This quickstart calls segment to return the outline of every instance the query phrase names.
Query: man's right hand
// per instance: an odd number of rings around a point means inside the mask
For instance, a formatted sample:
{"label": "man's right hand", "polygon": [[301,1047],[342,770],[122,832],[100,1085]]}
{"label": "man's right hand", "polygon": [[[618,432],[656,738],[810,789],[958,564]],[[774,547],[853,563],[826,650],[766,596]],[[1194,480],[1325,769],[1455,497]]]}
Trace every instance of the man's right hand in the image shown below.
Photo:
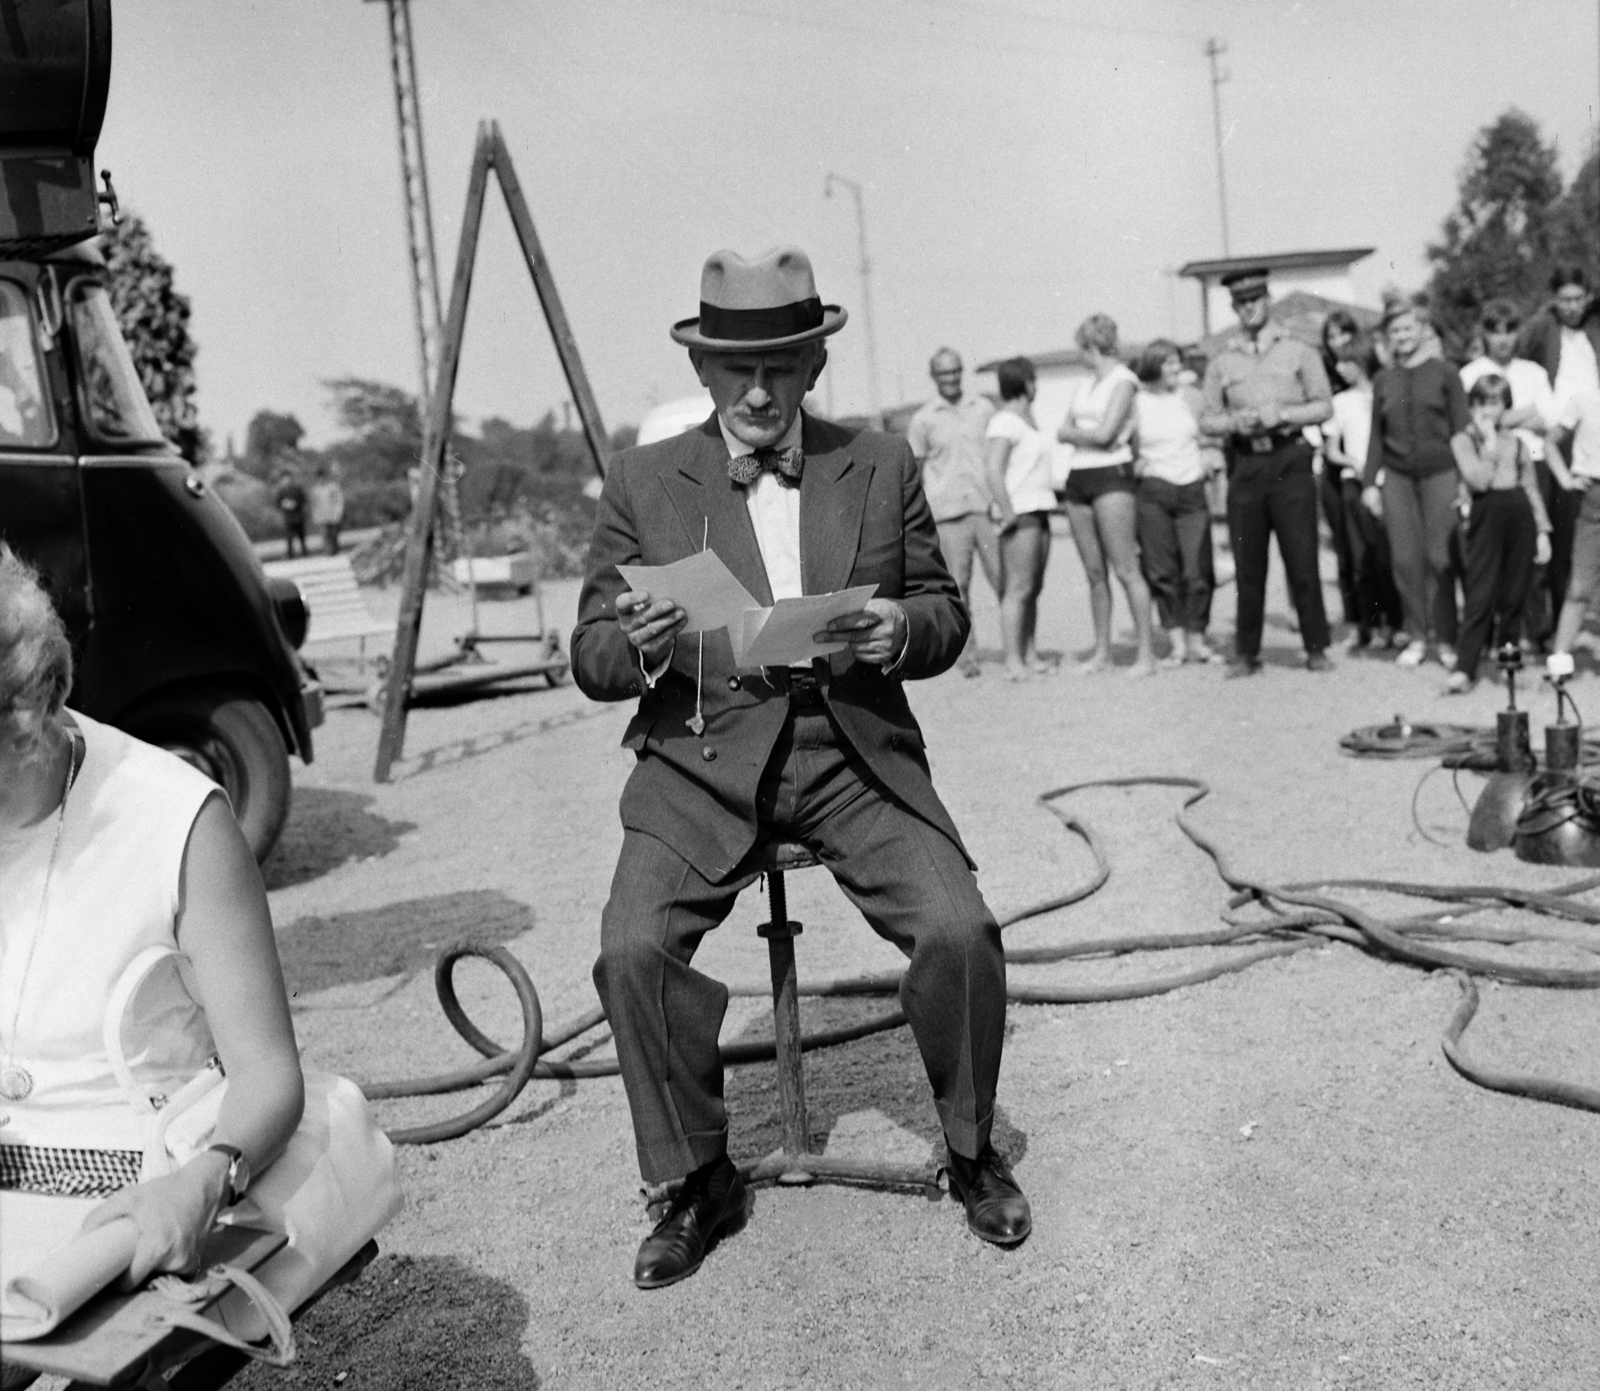
{"label": "man's right hand", "polygon": [[1361,496],[1362,504],[1373,517],[1381,519],[1383,515],[1383,502],[1381,489],[1372,485],[1364,487]]}
{"label": "man's right hand", "polygon": [[1586,476],[1573,473],[1569,470],[1564,477],[1558,480],[1564,490],[1581,493],[1586,491],[1592,481]]}
{"label": "man's right hand", "polygon": [[670,654],[677,635],[686,624],[686,613],[671,600],[654,600],[648,591],[629,591],[619,594],[616,603],[619,626],[638,653],[644,670],[649,671],[660,665]]}

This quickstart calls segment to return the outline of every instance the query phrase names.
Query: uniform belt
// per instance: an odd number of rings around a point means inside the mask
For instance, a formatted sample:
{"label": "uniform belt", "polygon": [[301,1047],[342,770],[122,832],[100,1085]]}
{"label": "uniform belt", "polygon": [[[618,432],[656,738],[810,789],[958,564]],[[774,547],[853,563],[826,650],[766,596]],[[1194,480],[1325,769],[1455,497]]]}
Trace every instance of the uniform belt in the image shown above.
{"label": "uniform belt", "polygon": [[803,709],[820,708],[824,706],[824,687],[813,672],[781,669],[777,673],[777,683],[786,689],[791,709]]}
{"label": "uniform belt", "polygon": [[1263,435],[1234,435],[1233,440],[1236,452],[1261,454],[1273,452],[1303,439],[1301,431],[1297,428],[1289,430],[1278,431]]}

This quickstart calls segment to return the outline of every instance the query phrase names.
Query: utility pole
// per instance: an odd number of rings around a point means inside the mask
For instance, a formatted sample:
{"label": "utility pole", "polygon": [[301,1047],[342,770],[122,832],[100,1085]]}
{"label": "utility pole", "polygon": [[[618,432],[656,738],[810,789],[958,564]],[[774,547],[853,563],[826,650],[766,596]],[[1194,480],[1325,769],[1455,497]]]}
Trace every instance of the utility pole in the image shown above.
{"label": "utility pole", "polygon": [[858,235],[863,315],[867,346],[870,413],[880,427],[883,419],[880,403],[877,354],[870,284],[871,267],[868,255],[864,216],[863,191],[860,183],[830,171],[825,178],[824,196],[831,198],[835,184],[844,187],[854,199]]}
{"label": "utility pole", "polygon": [[437,370],[442,321],[442,312],[416,74],[408,0],[383,0],[387,8],[392,76],[396,105],[402,180],[403,211],[407,226],[409,258],[416,324],[421,395],[425,410]]}
{"label": "utility pole", "polygon": [[1220,85],[1228,79],[1228,74],[1220,69],[1218,59],[1228,52],[1226,44],[1214,37],[1208,40],[1203,51],[1210,64],[1212,104],[1219,198],[1221,215],[1222,247],[1224,259],[1231,255],[1224,161],[1222,127],[1220,112]]}

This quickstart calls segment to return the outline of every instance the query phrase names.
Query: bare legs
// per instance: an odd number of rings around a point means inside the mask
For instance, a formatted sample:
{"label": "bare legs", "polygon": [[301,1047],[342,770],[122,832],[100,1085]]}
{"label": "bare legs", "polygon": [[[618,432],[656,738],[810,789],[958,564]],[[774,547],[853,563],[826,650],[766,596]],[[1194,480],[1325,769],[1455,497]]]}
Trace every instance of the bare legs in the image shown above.
{"label": "bare legs", "polygon": [[1009,678],[1019,679],[1044,666],[1035,647],[1038,597],[1041,591],[1050,547],[1050,534],[1047,514],[1032,513],[1019,517],[1015,528],[999,537],[1004,581],[1000,613],[1005,666]]}
{"label": "bare legs", "polygon": [[1094,653],[1080,665],[1083,670],[1093,672],[1110,667],[1112,603],[1108,571],[1114,573],[1122,587],[1133,619],[1138,650],[1131,674],[1149,675],[1156,667],[1153,649],[1150,591],[1140,569],[1134,492],[1118,489],[1102,493],[1090,504],[1069,501],[1066,505],[1069,525],[1089,582],[1091,615],[1095,634]]}

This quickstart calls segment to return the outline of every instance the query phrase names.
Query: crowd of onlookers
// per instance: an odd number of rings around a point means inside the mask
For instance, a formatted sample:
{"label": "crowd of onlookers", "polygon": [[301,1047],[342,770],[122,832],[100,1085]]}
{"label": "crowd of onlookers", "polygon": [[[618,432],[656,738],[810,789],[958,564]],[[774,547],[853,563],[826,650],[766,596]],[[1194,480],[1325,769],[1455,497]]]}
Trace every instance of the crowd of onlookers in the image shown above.
{"label": "crowd of onlookers", "polygon": [[[1365,331],[1346,310],[1328,314],[1316,348],[1292,338],[1271,321],[1266,271],[1242,270],[1228,279],[1240,330],[1196,374],[1175,342],[1157,339],[1125,362],[1113,319],[1091,314],[1076,331],[1084,365],[1058,429],[1041,428],[1033,413],[1038,374],[1026,357],[998,364],[998,401],[964,390],[960,356],[941,348],[929,365],[938,393],[907,426],[946,559],[965,594],[978,564],[999,596],[1004,670],[1014,680],[1055,670],[1036,649],[1037,610],[1051,548],[1051,516],[1062,513],[1087,577],[1094,644],[1078,669],[1097,672],[1111,666],[1112,576],[1132,613],[1136,650],[1131,675],[1149,675],[1162,666],[1225,661],[1208,637],[1216,578],[1212,520],[1225,515],[1238,593],[1231,676],[1259,672],[1269,536],[1276,536],[1309,670],[1328,671],[1330,638],[1318,564],[1319,520],[1334,549],[1348,650],[1395,650],[1398,665],[1415,668],[1432,657],[1450,672],[1449,691],[1471,690],[1488,654],[1507,641],[1566,655],[1600,586],[1600,444],[1600,307],[1582,267],[1559,267],[1551,277],[1551,300],[1529,317],[1502,298],[1484,304],[1463,365],[1450,361],[1421,297],[1389,296],[1379,324]],[[970,642],[961,667],[978,674],[977,646]]]}

